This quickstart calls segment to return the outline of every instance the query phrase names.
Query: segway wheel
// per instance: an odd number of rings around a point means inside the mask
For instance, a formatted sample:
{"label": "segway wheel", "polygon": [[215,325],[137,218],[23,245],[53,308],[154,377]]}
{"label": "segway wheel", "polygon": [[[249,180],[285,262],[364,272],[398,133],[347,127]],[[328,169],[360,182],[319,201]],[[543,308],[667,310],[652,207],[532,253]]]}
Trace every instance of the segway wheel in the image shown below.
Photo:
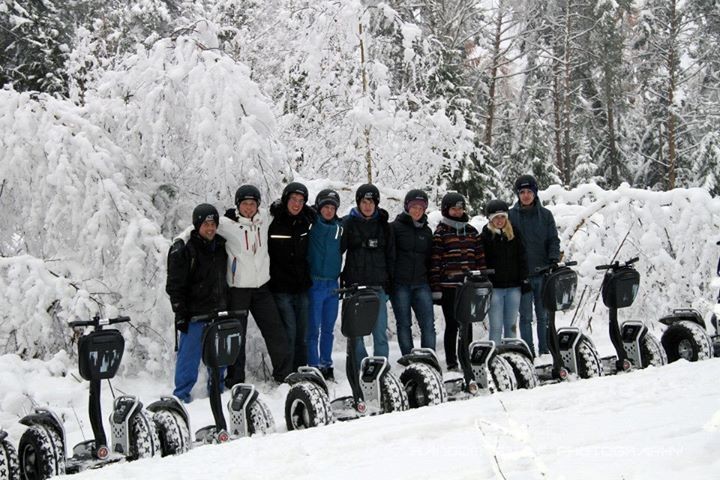
{"label": "segway wheel", "polygon": [[285,405],[285,418],[288,431],[305,429],[325,425],[332,423],[333,418],[329,400],[324,390],[317,385],[311,382],[299,382],[292,386],[287,395]]}
{"label": "segway wheel", "polygon": [[250,408],[250,419],[248,428],[250,435],[272,433],[275,429],[275,425],[273,417],[269,408],[259,397],[252,404]]}
{"label": "segway wheel", "polygon": [[184,453],[190,449],[191,443],[191,439],[189,429],[187,424],[180,414],[171,410],[159,410],[153,414],[153,419],[159,438],[162,456],[176,455]]}
{"label": "segway wheel", "polygon": [[17,453],[11,443],[5,439],[0,444],[0,480],[19,480],[20,476],[19,463]]}
{"label": "segway wheel", "polygon": [[510,364],[501,355],[494,355],[492,359],[489,362],[490,375],[495,387],[495,391],[511,391],[517,389],[517,384],[513,370]]}
{"label": "segway wheel", "polygon": [[383,413],[389,413],[399,411],[404,411],[409,409],[409,403],[408,396],[402,384],[391,372],[387,372],[383,377],[380,384],[381,390],[381,405]]}
{"label": "segway wheel", "polygon": [[402,373],[400,378],[408,397],[409,408],[417,408],[425,406],[436,405],[442,403],[446,400],[446,394],[444,386],[436,370],[424,363],[411,363]]}
{"label": "segway wheel", "polygon": [[533,362],[527,357],[517,352],[505,352],[499,355],[511,366],[517,385],[517,388],[522,389],[530,389],[534,388],[538,385],[539,381]]}
{"label": "segway wheel", "polygon": [[668,359],[665,350],[662,345],[657,339],[656,337],[649,333],[646,333],[640,343],[640,355],[643,366],[651,366],[658,367],[668,364]]}
{"label": "segway wheel", "polygon": [[713,354],[712,342],[704,329],[699,325],[690,321],[679,321],[671,325],[665,332],[662,337],[662,345],[666,352],[668,361],[673,362],[680,359],[684,359],[692,362],[711,358]]}
{"label": "segway wheel", "polygon": [[159,436],[154,423],[149,413],[143,409],[134,414],[130,421],[129,442],[129,451],[125,458],[129,461],[132,461],[144,458],[149,458],[161,453],[161,445]]}
{"label": "segway wheel", "polygon": [[584,379],[602,376],[603,374],[603,369],[601,361],[593,345],[588,339],[583,337],[578,344],[577,348],[578,376]]}
{"label": "segway wheel", "polygon": [[43,480],[58,475],[65,475],[65,456],[64,447],[59,435],[54,429],[39,425],[33,425],[25,431],[20,440],[18,453],[20,472],[23,479],[34,480]]}

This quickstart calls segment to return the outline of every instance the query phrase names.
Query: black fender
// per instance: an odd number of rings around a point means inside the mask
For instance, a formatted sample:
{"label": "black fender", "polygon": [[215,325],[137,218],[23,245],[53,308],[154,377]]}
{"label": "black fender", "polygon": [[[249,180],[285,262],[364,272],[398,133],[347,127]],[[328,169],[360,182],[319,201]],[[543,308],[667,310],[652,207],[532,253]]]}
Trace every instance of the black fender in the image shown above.
{"label": "black fender", "polygon": [[401,365],[406,367],[413,363],[422,363],[426,364],[437,371],[441,373],[441,366],[434,351],[430,349],[425,348],[421,349],[413,349],[410,353],[403,356],[396,361]]}
{"label": "black fender", "polygon": [[158,400],[150,404],[146,407],[148,411],[155,413],[159,411],[171,411],[179,414],[189,426],[189,417],[187,411],[182,405],[177,397],[173,396],[165,397],[163,396]]}
{"label": "black fender", "polygon": [[49,410],[41,408],[36,408],[32,413],[20,418],[19,423],[26,426],[31,427],[35,425],[41,425],[55,430],[60,437],[64,446],[66,442],[65,433],[62,423],[55,413]]}
{"label": "black fender", "polygon": [[290,373],[285,379],[285,382],[292,386],[298,383],[305,382],[313,383],[323,390],[329,398],[330,393],[326,383],[319,371],[313,367],[300,367],[297,372]]}
{"label": "black fender", "polygon": [[707,329],[705,321],[697,310],[693,309],[674,309],[672,314],[662,317],[659,322],[667,326],[669,326],[680,321],[690,321],[699,325],[704,329]]}
{"label": "black fender", "polygon": [[494,353],[495,355],[509,352],[513,352],[518,353],[533,360],[533,357],[530,353],[528,347],[521,344],[501,344],[497,345]]}

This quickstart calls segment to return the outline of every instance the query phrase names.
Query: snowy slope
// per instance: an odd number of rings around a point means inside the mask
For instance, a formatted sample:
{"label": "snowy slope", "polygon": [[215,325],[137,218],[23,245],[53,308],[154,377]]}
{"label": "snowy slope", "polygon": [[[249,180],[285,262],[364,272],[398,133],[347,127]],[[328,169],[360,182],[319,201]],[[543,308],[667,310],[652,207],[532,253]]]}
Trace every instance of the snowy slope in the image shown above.
{"label": "snowy slope", "polygon": [[[174,478],[228,478],[419,478],[614,479],[717,478],[720,473],[720,457],[717,446],[720,441],[720,359],[695,364],[680,362],[666,367],[617,376],[543,387],[530,391],[515,391],[406,412],[364,419],[301,432],[282,433],[241,440],[225,445],[199,448],[184,456],[119,465],[74,477],[79,479]],[[273,408],[277,420],[282,422],[281,409]]]}
{"label": "snowy slope", "polygon": [[[720,440],[720,358],[698,363],[678,362],[669,366],[615,376],[543,386],[530,391],[514,391],[400,413],[363,419],[289,434],[284,427],[283,405],[288,386],[259,385],[275,417],[278,433],[198,448],[183,456],[118,464],[71,477],[81,479],[266,478],[383,478],[634,479],[719,478],[720,458],[717,447]],[[71,444],[81,439],[73,411],[67,407],[73,404],[87,434],[89,430],[84,412],[86,405],[84,388],[71,377],[51,379],[51,372],[42,370],[21,372],[14,379],[6,368],[0,374],[4,386],[23,385],[53,399],[58,411],[64,415]],[[137,392],[148,401],[167,391],[168,386],[149,379],[116,380],[116,388]],[[189,405],[194,429],[210,422],[209,407],[205,399],[197,399]],[[23,427],[6,424],[16,441]],[[338,395],[350,392],[346,382],[335,385]],[[8,366],[9,356],[0,357],[0,365]],[[104,403],[109,406],[108,389]],[[4,412],[12,405],[2,404]],[[56,367],[65,362],[57,358]]]}

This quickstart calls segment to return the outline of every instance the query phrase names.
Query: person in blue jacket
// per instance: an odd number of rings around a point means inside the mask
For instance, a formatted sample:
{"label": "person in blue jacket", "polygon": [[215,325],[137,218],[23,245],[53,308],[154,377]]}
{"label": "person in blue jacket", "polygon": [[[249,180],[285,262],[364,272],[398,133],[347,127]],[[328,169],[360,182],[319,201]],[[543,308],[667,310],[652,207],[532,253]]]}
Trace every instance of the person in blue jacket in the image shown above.
{"label": "person in blue jacket", "polygon": [[307,339],[308,353],[308,365],[318,368],[326,380],[334,380],[332,356],[334,337],[333,332],[339,308],[339,300],[335,290],[339,288],[338,279],[341,271],[342,257],[340,250],[342,231],[341,221],[336,214],[340,204],[340,198],[337,192],[331,189],[326,189],[319,192],[316,197],[314,207],[317,212],[317,217],[309,233],[308,258],[312,283],[309,293],[309,315]]}
{"label": "person in blue jacket", "polygon": [[528,345],[531,351],[535,353],[532,328],[533,308],[534,304],[537,321],[538,350],[540,355],[549,353],[547,341],[548,315],[542,303],[543,276],[535,274],[536,269],[560,261],[560,243],[554,218],[551,212],[542,206],[538,197],[538,187],[536,179],[530,175],[522,175],[516,181],[514,187],[519,201],[510,209],[509,216],[512,226],[519,231],[527,256],[529,291],[522,295],[520,305],[520,329],[521,337]]}

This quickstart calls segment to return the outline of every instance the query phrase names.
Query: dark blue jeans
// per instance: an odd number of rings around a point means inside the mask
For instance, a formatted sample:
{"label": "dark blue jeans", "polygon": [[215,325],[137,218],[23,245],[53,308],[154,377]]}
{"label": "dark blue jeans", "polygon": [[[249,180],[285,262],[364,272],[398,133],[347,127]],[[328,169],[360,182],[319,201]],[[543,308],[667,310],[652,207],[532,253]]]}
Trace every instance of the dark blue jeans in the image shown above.
{"label": "dark blue jeans", "polygon": [[333,332],[339,309],[339,302],[338,295],[335,291],[338,287],[338,280],[323,280],[314,278],[312,286],[309,291],[309,318],[307,342],[308,348],[308,365],[318,367],[332,367],[332,353],[334,338]]}
{"label": "dark blue jeans", "polygon": [[428,284],[412,285],[403,285],[395,284],[393,292],[390,297],[396,321],[397,333],[400,350],[403,355],[409,354],[414,347],[412,335],[411,323],[412,319],[411,308],[415,314],[421,333],[421,347],[435,349],[436,345],[436,333],[434,323],[434,316],[431,290]]}
{"label": "dark blue jeans", "polygon": [[[202,340],[205,328],[207,324],[203,322],[194,322],[189,324],[187,333],[180,333],[179,347],[176,358],[175,383],[175,387],[173,394],[185,403],[189,403],[192,399],[190,393],[198,378],[198,371],[202,356]],[[221,392],[223,391],[223,385],[221,379],[223,378],[225,369],[221,368],[218,380],[219,387]],[[211,371],[208,367],[208,393],[210,390],[209,382],[210,380]]]}
{"label": "dark blue jeans", "polygon": [[548,315],[543,305],[542,298],[542,292],[544,281],[544,276],[540,275],[535,275],[528,278],[532,291],[522,295],[520,303],[520,329],[521,337],[528,345],[530,350],[534,352],[534,346],[532,326],[533,314],[533,305],[537,321],[537,326],[538,348],[539,353],[545,353],[549,351],[547,340]]}
{"label": "dark blue jeans", "polygon": [[296,293],[298,294],[273,293],[274,298],[282,321],[285,327],[288,337],[289,343],[288,347],[292,357],[292,370],[295,371],[300,366],[307,365],[307,330],[309,307],[308,292]]}

